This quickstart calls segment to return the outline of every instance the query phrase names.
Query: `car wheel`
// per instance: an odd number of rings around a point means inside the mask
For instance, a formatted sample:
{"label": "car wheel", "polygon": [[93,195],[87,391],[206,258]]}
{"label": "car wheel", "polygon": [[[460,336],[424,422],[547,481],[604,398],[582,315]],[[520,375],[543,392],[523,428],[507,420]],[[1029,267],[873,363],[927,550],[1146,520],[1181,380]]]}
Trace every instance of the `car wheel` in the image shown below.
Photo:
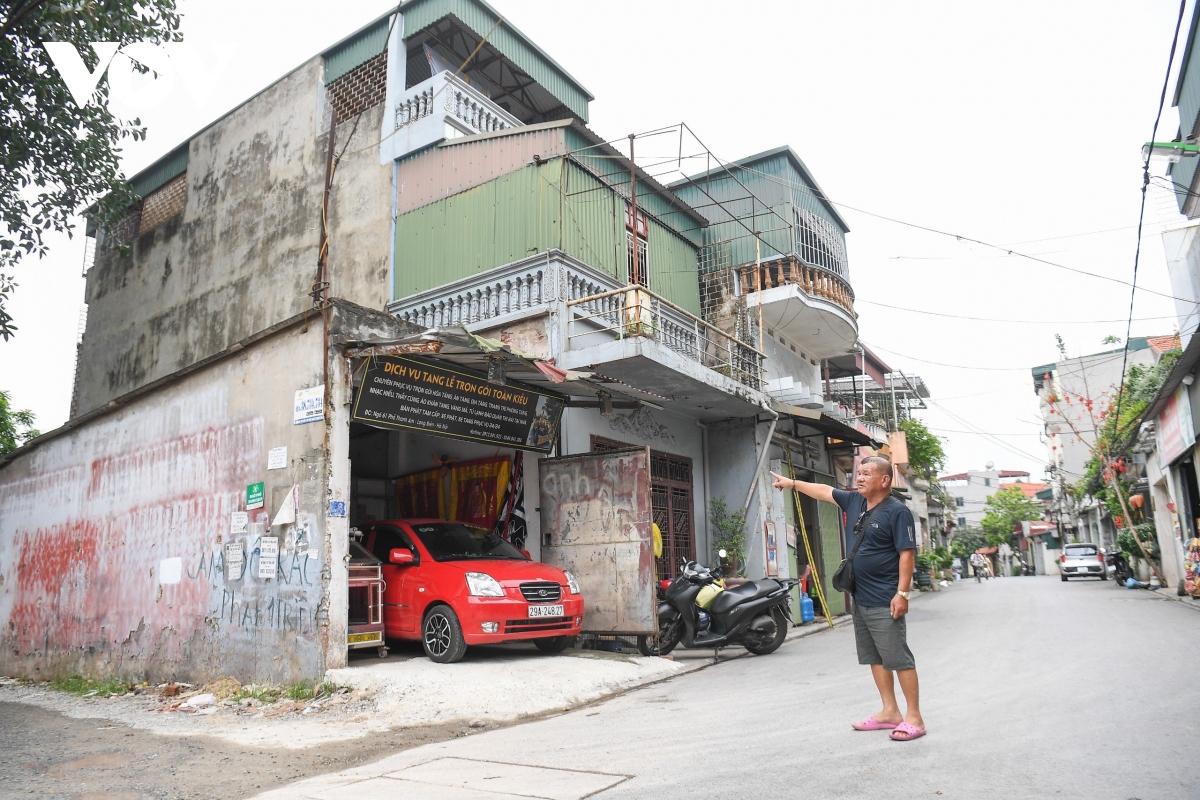
{"label": "car wheel", "polygon": [[534,644],[540,651],[548,653],[559,653],[570,647],[574,644],[574,637],[564,636],[560,637],[545,638],[534,640]]}
{"label": "car wheel", "polygon": [[1068,578],[1066,575],[1062,575],[1061,577],[1061,581],[1064,582],[1068,582]]}
{"label": "car wheel", "polygon": [[1101,574],[1100,577],[1102,581],[1107,581],[1108,579],[1107,575],[1105,574]]}
{"label": "car wheel", "polygon": [[422,642],[425,652],[429,659],[437,663],[454,663],[462,659],[465,654],[467,646],[463,637],[462,629],[456,614],[449,606],[439,605],[433,607],[426,615],[422,628]]}

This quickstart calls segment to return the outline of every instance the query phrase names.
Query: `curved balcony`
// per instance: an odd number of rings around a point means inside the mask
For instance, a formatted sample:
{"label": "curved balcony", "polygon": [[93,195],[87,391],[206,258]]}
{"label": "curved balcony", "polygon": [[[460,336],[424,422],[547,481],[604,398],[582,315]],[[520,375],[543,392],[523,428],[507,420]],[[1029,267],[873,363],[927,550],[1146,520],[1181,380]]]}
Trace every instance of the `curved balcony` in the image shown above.
{"label": "curved balcony", "polygon": [[735,292],[745,297],[752,317],[758,314],[757,308],[761,302],[764,325],[811,357],[827,358],[852,351],[858,332],[853,290],[843,277],[830,270],[805,264],[795,254],[761,263],[760,267],[750,264],[733,268]]}

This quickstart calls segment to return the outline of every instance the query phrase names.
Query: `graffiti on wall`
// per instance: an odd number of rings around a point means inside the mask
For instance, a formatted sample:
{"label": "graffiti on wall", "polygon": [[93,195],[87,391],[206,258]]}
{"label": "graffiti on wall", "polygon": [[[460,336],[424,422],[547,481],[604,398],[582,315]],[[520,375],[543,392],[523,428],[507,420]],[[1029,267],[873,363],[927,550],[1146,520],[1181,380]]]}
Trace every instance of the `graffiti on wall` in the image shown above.
{"label": "graffiti on wall", "polygon": [[202,406],[221,422],[192,418],[193,430],[179,430],[190,417],[169,406],[112,416],[41,446],[20,472],[10,466],[0,477],[0,635],[3,640],[0,668],[15,672],[60,671],[82,655],[106,660],[108,670],[148,674],[167,669],[173,674],[201,674],[213,664],[195,664],[199,652],[215,662],[237,663],[244,648],[263,646],[262,630],[302,637],[313,632],[314,609],[319,603],[320,560],[310,546],[312,521],[289,527],[273,578],[250,581],[251,568],[229,583],[224,572],[224,544],[236,537],[244,540],[249,561],[254,561],[266,521],[257,518],[239,538],[230,533],[230,514],[243,508],[246,485],[259,476],[266,459],[263,418],[256,416],[228,421],[225,402],[202,397],[189,403]]}

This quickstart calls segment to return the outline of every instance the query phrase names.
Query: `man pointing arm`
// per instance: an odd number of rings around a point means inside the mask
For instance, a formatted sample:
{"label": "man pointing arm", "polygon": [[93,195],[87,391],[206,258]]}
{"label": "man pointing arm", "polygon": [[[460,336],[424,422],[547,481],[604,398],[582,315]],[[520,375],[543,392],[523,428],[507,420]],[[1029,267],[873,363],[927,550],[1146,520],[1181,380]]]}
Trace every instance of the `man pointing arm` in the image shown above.
{"label": "man pointing arm", "polygon": [[[883,704],[882,711],[852,726],[859,730],[892,729],[891,739],[905,741],[926,735],[919,707],[919,690],[914,658],[907,644],[906,619],[916,546],[914,521],[911,512],[902,504],[891,498],[892,468],[888,459],[873,455],[860,461],[855,491],[838,490],[828,485],[795,480],[773,473],[775,488],[796,491],[818,500],[836,503],[846,514],[847,524],[853,526],[854,538],[846,544],[850,549],[863,537],[854,558],[853,569],[855,581],[853,613],[859,664],[870,665]],[[907,705],[907,714],[901,715],[895,695],[893,673],[897,674]]]}

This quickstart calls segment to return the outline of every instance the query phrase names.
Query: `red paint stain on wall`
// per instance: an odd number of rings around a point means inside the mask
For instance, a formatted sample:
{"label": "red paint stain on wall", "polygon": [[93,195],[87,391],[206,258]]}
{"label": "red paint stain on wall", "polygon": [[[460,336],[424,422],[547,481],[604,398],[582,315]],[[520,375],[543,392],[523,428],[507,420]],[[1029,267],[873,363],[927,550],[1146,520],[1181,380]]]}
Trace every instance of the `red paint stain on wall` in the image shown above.
{"label": "red paint stain on wall", "polygon": [[[170,661],[180,656],[180,645],[203,627],[218,576],[206,574],[192,578],[189,571],[198,558],[220,548],[216,536],[228,530],[230,512],[240,508],[245,486],[263,458],[261,418],[157,442],[90,461],[85,495],[69,521],[17,532],[12,608],[4,633],[13,655],[58,654],[116,646],[135,659],[151,655]],[[159,585],[160,561],[176,557],[183,560],[184,574],[181,583]]]}

